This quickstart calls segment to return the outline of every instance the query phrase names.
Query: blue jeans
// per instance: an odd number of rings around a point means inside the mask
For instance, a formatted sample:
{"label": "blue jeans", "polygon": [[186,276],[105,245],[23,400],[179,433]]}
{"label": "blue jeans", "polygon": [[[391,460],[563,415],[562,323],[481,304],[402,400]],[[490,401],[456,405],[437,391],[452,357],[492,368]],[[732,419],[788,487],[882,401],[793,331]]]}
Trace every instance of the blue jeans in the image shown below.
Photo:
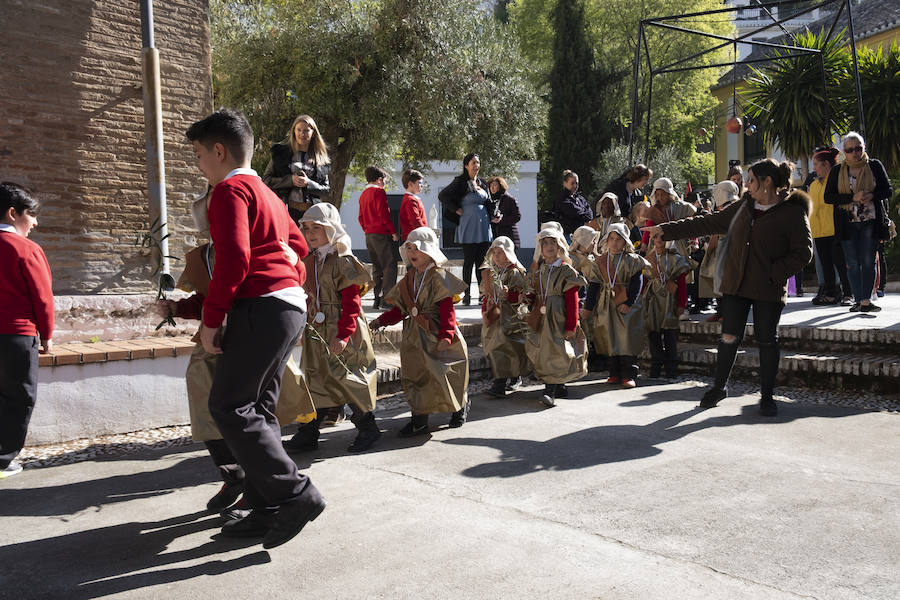
{"label": "blue jeans", "polygon": [[847,239],[842,240],[842,245],[848,270],[848,275],[855,302],[859,303],[870,299],[873,292],[876,271],[875,262],[877,242],[875,238],[875,220],[863,221],[865,222],[847,223]]}

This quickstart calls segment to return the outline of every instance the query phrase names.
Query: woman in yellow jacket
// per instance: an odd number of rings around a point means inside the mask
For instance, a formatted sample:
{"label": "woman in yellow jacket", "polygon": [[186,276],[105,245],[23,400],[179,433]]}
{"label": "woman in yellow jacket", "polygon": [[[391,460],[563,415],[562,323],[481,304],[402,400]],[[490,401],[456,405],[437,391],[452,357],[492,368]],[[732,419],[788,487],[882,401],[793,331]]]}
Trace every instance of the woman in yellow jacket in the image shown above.
{"label": "woman in yellow jacket", "polygon": [[[835,239],[834,206],[824,202],[825,186],[832,168],[835,164],[839,151],[832,147],[817,149],[813,156],[813,167],[817,177],[810,185],[809,192],[812,202],[812,210],[810,216],[810,226],[817,256],[821,264],[823,284],[823,294],[814,298],[813,303],[818,305],[843,304],[850,305],[850,288],[845,261],[840,243]],[[839,275],[841,282],[840,288],[836,284],[835,271]]]}

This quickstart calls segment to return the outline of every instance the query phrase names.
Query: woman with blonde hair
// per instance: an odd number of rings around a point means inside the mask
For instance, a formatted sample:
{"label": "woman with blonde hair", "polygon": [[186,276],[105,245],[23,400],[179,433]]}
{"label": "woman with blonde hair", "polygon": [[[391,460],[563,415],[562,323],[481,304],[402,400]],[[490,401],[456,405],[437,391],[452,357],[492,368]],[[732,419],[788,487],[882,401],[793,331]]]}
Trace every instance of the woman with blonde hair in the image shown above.
{"label": "woman with blonde hair", "polygon": [[263,181],[285,202],[292,218],[297,222],[309,207],[323,200],[330,192],[329,180],[330,162],[327,147],[312,117],[308,115],[300,115],[294,119],[289,131],[286,142],[273,145],[271,151],[271,158],[262,177]]}

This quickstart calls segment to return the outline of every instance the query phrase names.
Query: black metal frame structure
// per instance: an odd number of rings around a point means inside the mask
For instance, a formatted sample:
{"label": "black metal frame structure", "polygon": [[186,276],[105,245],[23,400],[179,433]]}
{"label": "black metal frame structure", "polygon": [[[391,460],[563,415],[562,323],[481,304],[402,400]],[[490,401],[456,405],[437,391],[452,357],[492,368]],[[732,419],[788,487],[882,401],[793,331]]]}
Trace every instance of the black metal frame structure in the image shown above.
{"label": "black metal frame structure", "polygon": [[[769,8],[800,4],[806,4],[809,0],[782,0],[765,3],[758,1],[748,6],[738,6],[698,12],[642,19],[640,24],[633,68],[632,121],[629,130],[629,165],[634,163],[635,128],[638,124],[638,93],[643,49],[649,74],[645,145],[645,160],[649,152],[650,136],[650,118],[652,110],[653,77],[661,74],[730,66],[735,69],[737,65],[792,59],[809,54],[819,54],[822,71],[822,86],[826,87],[824,59],[820,50],[804,48],[771,42],[748,39],[772,27],[779,27],[788,37],[792,37],[783,24],[819,8],[834,6],[838,7],[825,40],[829,41],[843,12],[847,11],[850,42],[857,98],[860,132],[865,136],[865,128],[851,5],[852,0],[824,0],[781,19],[776,19]],[[670,24],[681,19],[736,12],[747,8],[761,8],[774,21],[735,38]],[[655,28],[699,36],[705,38],[720,40],[719,44],[668,64],[654,67],[646,34],[647,29]],[[787,50],[792,52],[786,56],[735,60],[729,63],[722,63],[684,66],[700,57],[731,45],[736,59],[738,44]],[[733,97],[735,93],[736,80],[733,84]]]}

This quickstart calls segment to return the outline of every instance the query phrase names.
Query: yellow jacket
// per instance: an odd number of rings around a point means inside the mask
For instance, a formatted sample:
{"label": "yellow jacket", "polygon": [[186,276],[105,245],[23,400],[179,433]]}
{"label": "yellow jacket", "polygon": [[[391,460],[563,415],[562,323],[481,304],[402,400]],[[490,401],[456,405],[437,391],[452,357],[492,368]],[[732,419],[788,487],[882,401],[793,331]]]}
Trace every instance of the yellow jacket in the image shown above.
{"label": "yellow jacket", "polygon": [[810,184],[809,191],[809,195],[812,201],[812,207],[810,217],[810,228],[813,239],[834,236],[835,232],[834,223],[834,206],[824,202],[824,192],[828,177],[823,180],[816,179]]}

